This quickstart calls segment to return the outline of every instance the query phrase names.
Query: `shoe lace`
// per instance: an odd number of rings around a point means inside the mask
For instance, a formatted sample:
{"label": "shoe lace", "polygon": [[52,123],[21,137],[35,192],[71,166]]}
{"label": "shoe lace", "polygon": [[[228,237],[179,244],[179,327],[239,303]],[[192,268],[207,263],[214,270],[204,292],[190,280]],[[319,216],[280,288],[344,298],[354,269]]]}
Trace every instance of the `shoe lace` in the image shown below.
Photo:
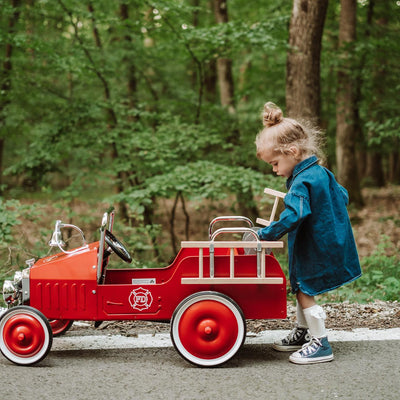
{"label": "shoe lace", "polygon": [[312,337],[310,341],[302,346],[301,352],[306,355],[308,355],[314,352],[319,348],[317,347],[321,347],[322,345],[321,341],[317,338],[316,337]]}
{"label": "shoe lace", "polygon": [[301,328],[295,327],[288,335],[286,338],[287,341],[289,342],[298,340],[301,335],[303,331]]}

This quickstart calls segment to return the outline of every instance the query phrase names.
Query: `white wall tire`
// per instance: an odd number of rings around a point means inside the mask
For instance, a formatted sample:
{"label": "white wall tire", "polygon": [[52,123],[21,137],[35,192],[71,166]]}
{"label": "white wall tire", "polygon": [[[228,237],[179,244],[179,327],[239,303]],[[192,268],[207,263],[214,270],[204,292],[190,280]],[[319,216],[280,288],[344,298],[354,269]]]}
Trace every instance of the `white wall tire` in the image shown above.
{"label": "white wall tire", "polygon": [[51,328],[49,323],[45,316],[39,311],[29,306],[18,306],[10,309],[1,316],[0,323],[0,349],[2,354],[10,361],[19,365],[32,365],[41,361],[46,357],[51,348],[53,337]]}
{"label": "white wall tire", "polygon": [[183,358],[196,365],[206,367],[218,366],[230,360],[237,352],[244,342],[246,334],[246,325],[244,316],[239,306],[229,297],[217,292],[198,292],[183,300],[174,311],[171,322],[171,339],[177,351]]}

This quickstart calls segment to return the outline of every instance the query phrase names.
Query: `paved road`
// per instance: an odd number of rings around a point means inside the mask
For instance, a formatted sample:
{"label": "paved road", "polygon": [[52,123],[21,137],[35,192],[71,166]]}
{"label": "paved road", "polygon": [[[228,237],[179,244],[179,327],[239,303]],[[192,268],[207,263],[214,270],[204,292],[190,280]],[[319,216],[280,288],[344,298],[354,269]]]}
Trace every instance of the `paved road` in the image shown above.
{"label": "paved road", "polygon": [[308,399],[368,399],[381,400],[400,399],[400,340],[382,341],[332,342],[335,358],[334,362],[317,365],[301,366],[288,363],[288,354],[275,352],[269,344],[246,344],[230,362],[219,368],[205,369],[192,366],[182,359],[172,347],[115,349],[99,350],[52,350],[46,359],[36,367],[17,367],[0,355],[0,399],[28,399],[53,400],[62,399],[81,400],[102,399],[118,400],[145,399]]}

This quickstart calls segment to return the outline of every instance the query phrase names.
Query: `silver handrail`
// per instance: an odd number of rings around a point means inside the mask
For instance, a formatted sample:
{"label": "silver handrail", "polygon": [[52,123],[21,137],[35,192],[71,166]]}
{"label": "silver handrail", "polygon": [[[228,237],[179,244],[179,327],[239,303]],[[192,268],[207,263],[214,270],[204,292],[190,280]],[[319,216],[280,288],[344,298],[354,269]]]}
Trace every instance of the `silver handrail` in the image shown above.
{"label": "silver handrail", "polygon": [[210,278],[214,278],[214,242],[216,237],[224,233],[249,233],[254,236],[254,237],[257,242],[257,247],[256,251],[257,257],[257,276],[261,278],[261,261],[262,247],[260,239],[257,233],[253,229],[244,227],[233,227],[229,228],[221,228],[217,230],[212,234],[209,248],[210,264]]}
{"label": "silver handrail", "polygon": [[253,222],[248,218],[243,216],[220,216],[215,218],[210,222],[209,229],[209,234],[210,240],[213,233],[213,230],[214,226],[217,222],[226,221],[240,221],[248,223],[249,226],[252,227],[254,226]]}
{"label": "silver handrail", "polygon": [[[88,247],[83,231],[78,227],[74,225],[64,223],[60,220],[56,220],[55,227],[52,236],[51,240],[49,242],[49,246],[54,247],[58,247],[63,253],[68,254],[73,254],[82,250]],[[63,247],[65,244],[62,239],[61,230],[63,228],[69,228],[73,229],[77,231],[81,234],[83,244],[79,248],[69,251],[64,250]]]}

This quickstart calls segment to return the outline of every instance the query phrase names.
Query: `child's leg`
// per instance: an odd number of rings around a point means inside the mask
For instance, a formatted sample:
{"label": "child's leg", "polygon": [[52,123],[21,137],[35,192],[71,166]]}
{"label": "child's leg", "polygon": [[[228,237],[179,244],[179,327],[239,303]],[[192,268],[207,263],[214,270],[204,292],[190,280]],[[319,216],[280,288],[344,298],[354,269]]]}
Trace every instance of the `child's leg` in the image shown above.
{"label": "child's leg", "polygon": [[303,309],[304,317],[307,323],[312,340],[300,350],[292,354],[289,359],[291,361],[298,364],[303,364],[316,363],[330,361],[333,359],[333,353],[328,341],[325,326],[326,314],[321,306],[317,305],[313,296],[309,296],[301,292],[297,292],[297,298],[298,302]]}
{"label": "child's leg", "polygon": [[298,301],[296,303],[296,312],[297,326],[300,328],[308,329],[308,324],[305,317],[303,310],[303,309]]}
{"label": "child's leg", "polygon": [[296,306],[296,311],[297,323],[295,327],[285,338],[275,341],[273,345],[273,349],[280,351],[292,351],[296,350],[301,349],[303,345],[310,341],[311,337],[308,331],[308,325],[302,308],[298,300]]}
{"label": "child's leg", "polygon": [[308,325],[311,336],[318,338],[321,338],[327,336],[325,327],[325,323],[326,315],[322,307],[316,304],[314,306],[304,309],[304,315]]}
{"label": "child's leg", "polygon": [[314,296],[309,296],[299,291],[297,293],[297,300],[298,304],[302,309],[305,321],[306,321],[306,326],[308,326],[311,336],[319,338],[326,336],[325,323],[326,315],[322,307],[316,304]]}
{"label": "child's leg", "polygon": [[299,290],[299,291],[296,292],[296,297],[298,304],[299,302],[304,311],[304,309],[314,306],[316,303],[314,296],[310,296],[304,293]]}

